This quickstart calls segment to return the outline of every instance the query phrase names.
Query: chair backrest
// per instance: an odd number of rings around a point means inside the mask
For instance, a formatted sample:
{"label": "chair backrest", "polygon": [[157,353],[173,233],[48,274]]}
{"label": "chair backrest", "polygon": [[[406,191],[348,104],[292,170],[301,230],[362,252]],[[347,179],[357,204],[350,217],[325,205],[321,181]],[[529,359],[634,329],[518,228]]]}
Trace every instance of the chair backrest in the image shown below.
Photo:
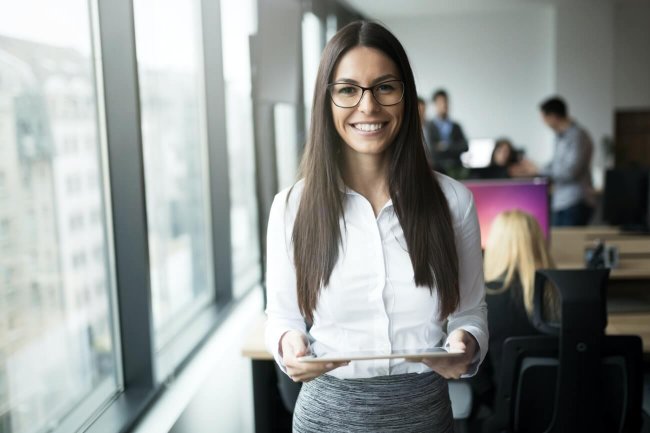
{"label": "chair backrest", "polygon": [[[508,338],[503,347],[501,376],[499,380],[495,404],[495,415],[486,422],[485,431],[512,432],[638,432],[641,425],[642,377],[642,346],[639,336],[603,336],[606,325],[605,290],[608,270],[543,270],[536,275],[534,316],[533,323],[540,331],[551,335]],[[548,280],[559,289],[561,300],[561,321],[558,327],[544,321],[542,311],[542,292]]]}

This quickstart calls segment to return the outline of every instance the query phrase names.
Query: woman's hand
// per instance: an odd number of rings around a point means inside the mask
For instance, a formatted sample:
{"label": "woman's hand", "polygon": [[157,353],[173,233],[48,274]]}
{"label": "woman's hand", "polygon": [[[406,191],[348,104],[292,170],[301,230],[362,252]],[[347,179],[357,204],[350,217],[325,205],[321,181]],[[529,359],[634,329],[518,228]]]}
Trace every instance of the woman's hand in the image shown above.
{"label": "woman's hand", "polygon": [[464,356],[449,358],[438,358],[408,359],[412,362],[422,362],[444,378],[449,379],[458,379],[463,374],[467,372],[478,349],[478,344],[475,338],[469,333],[461,329],[457,329],[448,336],[449,352],[463,352]]}
{"label": "woman's hand", "polygon": [[287,331],[282,337],[280,344],[281,345],[283,361],[289,376],[294,382],[307,382],[325,373],[341,366],[348,365],[350,362],[340,362],[304,363],[297,360],[298,357],[305,356],[310,353],[307,341],[304,335],[298,331]]}

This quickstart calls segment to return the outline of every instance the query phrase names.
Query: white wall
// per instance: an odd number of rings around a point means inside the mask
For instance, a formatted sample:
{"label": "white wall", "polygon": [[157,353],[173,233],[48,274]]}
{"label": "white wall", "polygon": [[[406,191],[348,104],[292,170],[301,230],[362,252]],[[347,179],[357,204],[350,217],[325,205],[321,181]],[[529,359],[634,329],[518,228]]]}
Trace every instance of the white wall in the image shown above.
{"label": "white wall", "polygon": [[593,163],[593,175],[596,186],[602,186],[604,161],[602,149],[602,141],[604,137],[611,137],[613,133],[613,94],[614,30],[613,5],[610,1],[598,0],[573,0],[569,2],[558,0],[556,6],[556,92],[567,99],[570,114],[590,132],[595,148]]}
{"label": "white wall", "polygon": [[517,145],[526,147],[530,157],[539,162],[543,162],[550,158],[552,137],[541,122],[537,108],[540,100],[553,92],[555,88],[554,61],[555,57],[554,12],[552,6],[541,4],[525,4],[494,10],[413,17],[383,18],[383,22],[392,30],[404,45],[413,66],[420,95],[429,100],[434,89],[442,86],[450,92],[451,115],[462,123],[468,138],[494,137],[505,135],[511,137]]}
{"label": "white wall", "polygon": [[601,187],[603,170],[602,139],[613,136],[615,108],[650,107],[650,3],[639,1],[581,0],[538,0],[529,2],[498,3],[498,7],[473,11],[466,9],[412,17],[379,16],[396,34],[404,44],[415,69],[420,94],[428,99],[433,89],[442,85],[450,91],[452,99],[452,116],[461,121],[469,137],[508,135],[519,145],[525,146],[529,157],[539,163],[547,161],[552,153],[552,135],[541,123],[537,108],[541,100],[554,93],[566,97],[572,115],[590,132],[595,145],[594,182]]}
{"label": "white wall", "polygon": [[650,2],[626,2],[615,5],[615,38],[614,83],[615,107],[620,108],[650,108]]}

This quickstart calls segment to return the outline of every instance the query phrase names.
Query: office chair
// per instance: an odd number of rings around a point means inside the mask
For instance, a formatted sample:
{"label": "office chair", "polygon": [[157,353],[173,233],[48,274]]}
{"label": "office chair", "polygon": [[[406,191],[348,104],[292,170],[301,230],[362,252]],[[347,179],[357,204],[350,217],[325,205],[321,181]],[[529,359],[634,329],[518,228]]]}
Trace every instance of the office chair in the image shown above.
{"label": "office chair", "polygon": [[[541,270],[536,273],[533,325],[547,335],[508,338],[503,347],[501,376],[498,383],[494,415],[484,423],[484,432],[543,432],[547,433],[566,432],[639,432],[642,422],[641,411],[643,374],[641,339],[637,336],[604,336],[607,321],[605,299],[609,270]],[[561,321],[558,327],[543,320],[543,294],[547,281],[553,283],[559,291],[561,300]]]}

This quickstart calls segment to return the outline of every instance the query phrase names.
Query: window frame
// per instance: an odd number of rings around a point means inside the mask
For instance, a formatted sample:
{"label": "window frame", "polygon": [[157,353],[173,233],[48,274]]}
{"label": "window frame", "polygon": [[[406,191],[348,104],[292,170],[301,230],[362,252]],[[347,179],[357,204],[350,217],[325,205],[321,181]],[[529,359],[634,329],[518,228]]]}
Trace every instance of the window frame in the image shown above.
{"label": "window frame", "polygon": [[[209,222],[211,235],[214,302],[202,309],[187,327],[173,338],[156,354],[150,288],[148,233],[147,229],[143,150],[133,4],[131,0],[104,2],[93,0],[93,28],[96,35],[94,55],[98,85],[100,122],[104,123],[102,150],[108,200],[111,204],[109,220],[111,229],[115,280],[112,285],[117,316],[115,320],[121,346],[119,362],[122,382],[120,392],[95,413],[93,419],[75,421],[87,432],[129,431],[146,409],[164,389],[164,384],[187,362],[220,323],[226,319],[234,306],[232,300],[232,266],[230,254],[230,204],[222,60],[220,3],[208,0],[198,0],[202,26],[201,30],[205,95],[205,133],[207,137],[207,187],[210,213]],[[65,426],[70,432],[71,423]]]}
{"label": "window frame", "polygon": [[[53,432],[58,433],[79,430],[93,433],[130,431],[147,409],[163,391],[167,382],[186,364],[219,325],[226,320],[239,301],[233,299],[233,273],[231,256],[230,189],[226,127],[225,87],[223,68],[220,1],[199,0],[203,61],[201,65],[204,81],[206,154],[209,219],[214,301],[200,311],[189,325],[168,342],[161,351],[156,352],[152,310],[143,149],[133,0],[118,0],[110,1],[90,0],[90,14],[99,132],[98,136],[103,180],[102,190],[106,221],[105,234],[107,241],[108,281],[115,349],[118,390],[110,401],[86,398],[71,415],[63,419]],[[265,184],[273,188],[277,180],[274,147],[265,151],[260,140],[261,126],[272,123],[272,105],[262,103],[257,96],[256,79],[252,77],[253,124],[260,245],[264,245],[269,187],[261,188]],[[358,16],[336,1],[327,0],[325,10],[337,15],[338,28]],[[322,18],[323,12],[312,2],[302,1],[302,11],[312,10]],[[259,32],[251,37],[251,59],[255,64],[255,41],[263,36]],[[262,276],[264,272],[264,249],[260,250]],[[301,107],[302,97],[298,94],[297,108]],[[297,62],[302,63],[302,53],[297,53]],[[270,152],[269,161],[260,162]],[[246,293],[256,289],[253,285]]]}

